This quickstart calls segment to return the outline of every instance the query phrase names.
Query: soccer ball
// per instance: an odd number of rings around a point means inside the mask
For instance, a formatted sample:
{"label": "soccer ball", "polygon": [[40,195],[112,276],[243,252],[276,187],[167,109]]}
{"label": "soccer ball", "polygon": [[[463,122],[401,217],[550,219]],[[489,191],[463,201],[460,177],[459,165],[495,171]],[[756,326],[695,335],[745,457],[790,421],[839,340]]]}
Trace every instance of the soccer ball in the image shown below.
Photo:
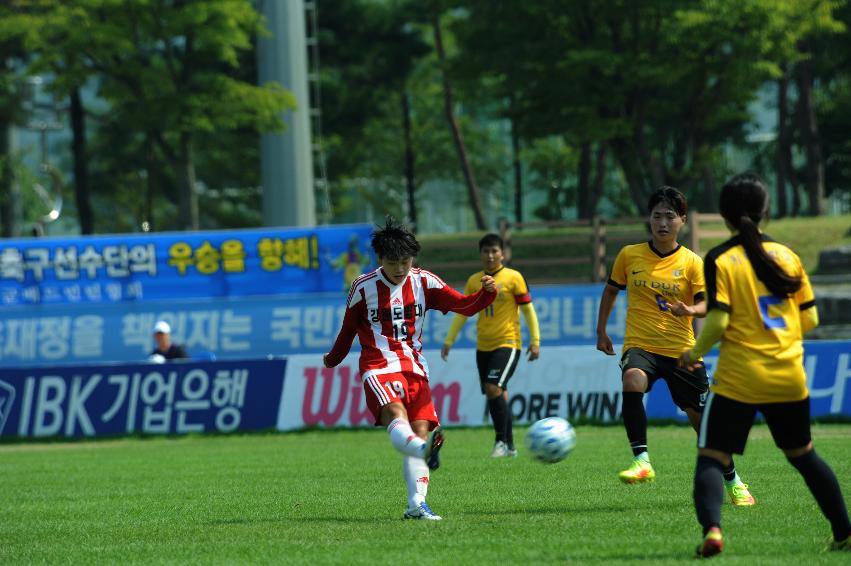
{"label": "soccer ball", "polygon": [[576,434],[574,429],[568,421],[559,417],[548,417],[534,423],[530,428],[525,439],[526,445],[531,455],[536,459],[545,463],[554,463],[559,462],[566,458],[574,448],[576,444]]}

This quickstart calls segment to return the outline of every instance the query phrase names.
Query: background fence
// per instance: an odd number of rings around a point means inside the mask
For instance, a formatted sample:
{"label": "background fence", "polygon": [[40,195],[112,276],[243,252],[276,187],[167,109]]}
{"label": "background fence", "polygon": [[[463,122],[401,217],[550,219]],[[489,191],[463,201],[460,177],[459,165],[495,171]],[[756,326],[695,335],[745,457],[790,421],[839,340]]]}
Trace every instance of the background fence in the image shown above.
{"label": "background fence", "polygon": [[[646,217],[633,217],[608,220],[598,217],[586,220],[512,223],[505,219],[500,220],[498,232],[505,242],[506,264],[522,271],[527,280],[534,284],[603,282],[607,279],[610,266],[622,246],[648,240],[649,236]],[[482,268],[478,253],[478,234],[449,240],[435,239],[424,243],[419,263],[456,285],[466,280],[469,275]],[[729,237],[729,231],[725,228],[723,218],[718,214],[694,212],[689,213],[681,242],[700,255],[712,246]]]}

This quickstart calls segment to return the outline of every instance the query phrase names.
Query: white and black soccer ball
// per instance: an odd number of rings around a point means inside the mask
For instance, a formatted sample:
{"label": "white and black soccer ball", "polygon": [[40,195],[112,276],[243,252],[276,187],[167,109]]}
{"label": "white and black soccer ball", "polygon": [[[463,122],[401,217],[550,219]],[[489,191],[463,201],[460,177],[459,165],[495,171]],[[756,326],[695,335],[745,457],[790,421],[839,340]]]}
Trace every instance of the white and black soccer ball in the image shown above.
{"label": "white and black soccer ball", "polygon": [[528,431],[525,440],[529,453],[537,460],[546,463],[554,463],[559,462],[566,458],[575,447],[576,443],[576,433],[572,425],[565,419],[558,417],[548,417],[534,423]]}

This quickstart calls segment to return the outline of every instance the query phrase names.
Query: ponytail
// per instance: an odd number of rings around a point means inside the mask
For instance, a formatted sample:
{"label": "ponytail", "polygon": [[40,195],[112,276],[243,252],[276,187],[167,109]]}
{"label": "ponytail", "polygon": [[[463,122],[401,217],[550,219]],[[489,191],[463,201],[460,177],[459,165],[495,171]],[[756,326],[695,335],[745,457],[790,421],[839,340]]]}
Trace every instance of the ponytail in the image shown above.
{"label": "ponytail", "polygon": [[762,239],[758,226],[768,209],[768,197],[765,185],[761,178],[752,173],[744,173],[734,177],[724,185],[721,192],[720,203],[721,214],[729,224],[739,232],[741,243],[758,279],[777,297],[784,298],[793,294],[800,289],[802,282],[800,277],[789,275],[766,251],[762,244]]}

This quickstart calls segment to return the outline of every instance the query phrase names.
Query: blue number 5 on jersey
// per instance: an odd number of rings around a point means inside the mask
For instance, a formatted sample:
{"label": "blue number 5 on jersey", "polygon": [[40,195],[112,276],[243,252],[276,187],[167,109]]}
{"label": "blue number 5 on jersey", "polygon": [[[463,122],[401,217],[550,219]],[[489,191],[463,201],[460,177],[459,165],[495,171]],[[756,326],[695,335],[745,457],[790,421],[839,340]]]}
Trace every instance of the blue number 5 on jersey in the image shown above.
{"label": "blue number 5 on jersey", "polygon": [[786,328],[786,323],[782,316],[778,317],[772,317],[769,313],[769,307],[772,305],[777,305],[783,302],[786,299],[781,299],[772,295],[759,297],[759,304],[764,326],[767,329],[777,329]]}

